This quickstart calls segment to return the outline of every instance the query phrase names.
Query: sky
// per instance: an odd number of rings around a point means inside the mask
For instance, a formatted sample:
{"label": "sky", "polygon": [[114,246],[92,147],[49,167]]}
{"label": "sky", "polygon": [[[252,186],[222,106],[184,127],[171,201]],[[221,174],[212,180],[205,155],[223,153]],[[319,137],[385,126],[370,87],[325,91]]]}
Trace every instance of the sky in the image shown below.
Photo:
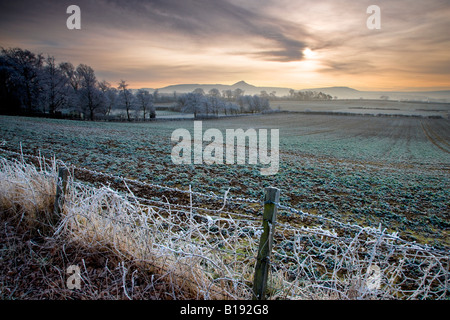
{"label": "sky", "polygon": [[[109,0],[33,1],[15,0],[0,2],[0,46],[5,48],[18,47],[37,53],[54,56],[57,61],[71,61],[75,66],[83,62],[94,69],[99,80],[105,80],[114,85],[123,79],[129,83],[131,88],[160,88],[168,85],[189,83],[208,84],[232,84],[242,80],[257,86],[272,86],[299,89],[346,86],[361,90],[450,90],[450,0],[186,0]],[[81,30],[69,30],[65,24],[70,15],[66,11],[71,4],[79,5],[81,13]],[[373,15],[366,10],[372,4],[380,7],[380,29],[369,29],[366,22]]]}

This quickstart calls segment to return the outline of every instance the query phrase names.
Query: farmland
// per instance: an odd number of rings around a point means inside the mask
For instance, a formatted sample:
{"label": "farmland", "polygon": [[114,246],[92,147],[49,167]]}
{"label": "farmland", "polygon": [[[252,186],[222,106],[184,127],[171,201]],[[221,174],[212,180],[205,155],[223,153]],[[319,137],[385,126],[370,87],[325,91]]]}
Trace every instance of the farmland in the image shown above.
{"label": "farmland", "polygon": [[278,174],[273,176],[260,176],[260,165],[173,165],[170,157],[173,144],[170,140],[172,131],[180,127],[193,131],[193,120],[165,121],[142,123],[123,123],[89,122],[0,116],[0,140],[5,142],[4,148],[18,152],[20,143],[24,153],[54,157],[72,164],[107,173],[183,189],[188,189],[191,184],[193,191],[223,193],[229,189],[231,195],[261,199],[264,187],[271,185],[281,189],[281,203],[310,212],[357,224],[376,227],[380,224],[391,232],[396,231],[403,238],[439,247],[449,247],[450,157],[450,129],[449,120],[412,117],[375,117],[359,115],[347,116],[335,114],[280,113],[268,115],[259,115],[203,121],[203,130],[214,128],[221,129],[251,128],[280,129],[280,168]]}
{"label": "farmland", "polygon": [[287,111],[302,112],[309,112],[314,111],[318,112],[339,113],[356,114],[379,115],[394,115],[436,117],[448,118],[450,111],[450,104],[446,103],[403,101],[379,100],[365,100],[361,99],[359,100],[306,101],[274,101],[272,107]]}

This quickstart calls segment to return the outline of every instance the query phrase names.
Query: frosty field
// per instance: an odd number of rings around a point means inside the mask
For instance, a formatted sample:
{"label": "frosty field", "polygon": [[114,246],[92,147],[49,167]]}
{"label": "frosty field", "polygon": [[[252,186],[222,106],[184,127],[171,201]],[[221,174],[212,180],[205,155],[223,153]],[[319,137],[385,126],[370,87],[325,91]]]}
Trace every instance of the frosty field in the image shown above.
{"label": "frosty field", "polygon": [[366,226],[376,226],[380,224],[391,232],[397,231],[403,238],[439,247],[449,247],[450,159],[450,120],[409,117],[376,117],[357,115],[350,116],[326,114],[281,114],[260,115],[204,121],[203,128],[232,129],[263,128],[280,130],[280,168],[277,175],[265,177],[260,175],[259,166],[239,165],[172,165],[170,154],[173,144],[170,140],[172,131],[178,128],[193,130],[193,120],[164,121],[140,123],[87,122],[0,116],[0,140],[5,142],[2,148],[18,151],[20,142],[24,153],[54,157],[72,164],[107,173],[183,189],[188,189],[191,184],[193,191],[223,193],[230,188],[230,195],[257,198],[262,198],[264,187],[271,185],[281,189],[281,203],[307,211]]}
{"label": "frosty field", "polygon": [[273,101],[273,107],[288,111],[301,112],[309,112],[313,111],[335,113],[358,114],[377,115],[381,114],[386,115],[423,116],[428,117],[432,116],[448,118],[450,113],[450,103],[423,102],[403,101],[381,100],[362,100],[353,99],[351,100],[312,101]]}

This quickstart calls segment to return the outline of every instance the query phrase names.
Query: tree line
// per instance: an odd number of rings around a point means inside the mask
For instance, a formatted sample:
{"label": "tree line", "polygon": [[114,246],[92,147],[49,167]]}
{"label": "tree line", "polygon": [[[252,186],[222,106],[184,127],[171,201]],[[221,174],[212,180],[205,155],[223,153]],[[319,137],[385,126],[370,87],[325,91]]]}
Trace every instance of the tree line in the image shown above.
{"label": "tree line", "polygon": [[321,92],[311,91],[296,91],[292,89],[289,91],[289,95],[288,100],[303,101],[324,100],[332,100],[333,96]]}
{"label": "tree line", "polygon": [[200,115],[209,117],[224,114],[254,113],[271,111],[270,101],[282,99],[295,100],[331,100],[332,96],[319,92],[290,90],[288,97],[277,97],[275,91],[269,93],[263,91],[258,95],[246,95],[242,89],[226,90],[220,91],[214,88],[206,92],[200,88],[186,94],[160,94],[157,89],[151,93],[145,89],[134,90],[128,88],[128,83],[124,79],[114,85],[104,80],[98,80],[93,69],[85,64],[80,64],[76,67],[70,62],[57,63],[52,55],[46,56],[18,48],[1,48],[0,59],[0,114],[61,117],[92,120],[99,119],[146,120],[156,118],[154,102],[174,103],[170,109],[175,111],[193,113],[195,117]]}
{"label": "tree line", "polygon": [[80,64],[76,67],[70,62],[56,63],[55,58],[49,55],[45,58],[43,54],[38,54],[19,48],[12,48],[8,49],[2,48],[0,56],[0,113],[14,115],[45,115],[55,117],[68,117],[93,120],[98,119],[108,119],[120,117],[124,113],[127,120],[155,118],[154,97],[148,90],[141,89],[134,92],[128,88],[126,81],[122,80],[114,86],[104,80],[98,81],[93,69],[85,64]]}
{"label": "tree line", "polygon": [[268,99],[257,95],[244,95],[244,91],[240,89],[233,90],[225,90],[221,93],[218,89],[214,88],[205,93],[203,89],[199,88],[193,91],[193,92],[180,95],[177,99],[177,103],[174,109],[176,111],[189,113],[193,113],[195,118],[200,115],[208,117],[213,116],[217,116],[221,113],[227,115],[243,113],[256,113],[268,111],[271,109],[270,104]]}

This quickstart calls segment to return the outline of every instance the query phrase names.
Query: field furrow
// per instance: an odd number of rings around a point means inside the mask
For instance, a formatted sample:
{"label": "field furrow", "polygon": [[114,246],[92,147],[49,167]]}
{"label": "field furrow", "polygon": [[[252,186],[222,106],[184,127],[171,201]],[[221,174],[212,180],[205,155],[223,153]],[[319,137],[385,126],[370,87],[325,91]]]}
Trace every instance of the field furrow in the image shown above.
{"label": "field furrow", "polygon": [[[187,190],[190,185],[195,192],[224,194],[230,188],[230,195],[262,199],[264,187],[275,186],[281,189],[281,202],[310,212],[369,226],[381,225],[409,239],[438,246],[449,246],[450,161],[446,142],[449,138],[449,119],[424,119],[408,117],[376,117],[310,114],[276,114],[215,120],[203,122],[203,131],[213,127],[225,133],[226,129],[247,128],[280,129],[280,161],[278,174],[271,176],[262,176],[259,171],[263,165],[192,164],[174,165],[171,160],[171,134],[175,129],[184,128],[193,133],[193,122],[189,120],[141,123],[123,123],[89,122],[11,117],[0,116],[0,139],[5,142],[3,148],[19,152],[21,146],[24,153],[54,157],[75,165],[106,173]],[[136,188],[136,193],[150,198],[152,193]]]}

